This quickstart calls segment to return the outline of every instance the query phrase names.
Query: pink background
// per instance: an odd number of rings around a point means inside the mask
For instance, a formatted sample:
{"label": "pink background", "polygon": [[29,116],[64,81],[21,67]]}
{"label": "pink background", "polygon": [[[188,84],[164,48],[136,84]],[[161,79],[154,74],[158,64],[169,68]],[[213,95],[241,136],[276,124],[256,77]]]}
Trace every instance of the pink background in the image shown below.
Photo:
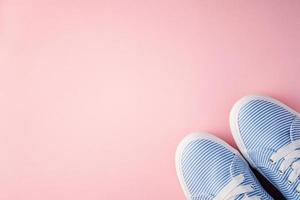
{"label": "pink background", "polygon": [[174,164],[174,154],[177,143],[189,132],[197,130],[210,131],[233,145],[233,140],[229,130],[228,117],[230,109],[234,102],[244,95],[255,93],[271,95],[300,110],[300,1],[294,0],[236,1],[163,0],[155,1],[127,0],[87,1],[29,0],[25,1],[1,0],[0,5],[0,200],[113,200],[117,199],[140,200],[182,200],[184,197],[177,180]]}

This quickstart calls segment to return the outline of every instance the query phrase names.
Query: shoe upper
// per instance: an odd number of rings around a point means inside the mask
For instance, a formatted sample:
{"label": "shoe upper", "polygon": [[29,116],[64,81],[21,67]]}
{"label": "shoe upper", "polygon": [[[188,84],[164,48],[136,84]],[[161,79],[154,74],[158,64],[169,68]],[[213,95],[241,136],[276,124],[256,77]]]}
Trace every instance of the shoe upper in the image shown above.
{"label": "shoe upper", "polygon": [[[292,183],[288,181],[291,174],[296,170],[292,168],[293,163],[299,161],[299,158],[292,157],[289,161],[288,166],[285,166],[286,170],[284,172],[280,170],[284,164],[284,157],[280,158],[275,164],[271,158],[278,152],[283,150],[290,144],[300,139],[300,119],[297,113],[278,101],[267,97],[253,96],[251,97],[246,97],[238,102],[233,109],[231,115],[231,126],[234,137],[238,146],[248,161],[271,182],[278,188],[287,199],[300,199],[300,195],[296,190],[300,183],[299,177]],[[294,155],[297,148],[296,146],[294,151],[287,151],[286,155],[293,153]]]}
{"label": "shoe upper", "polygon": [[247,164],[236,151],[232,151],[228,146],[221,143],[219,139],[214,139],[211,135],[209,138],[193,134],[182,141],[178,148],[176,158],[177,173],[184,191],[188,199],[195,200],[214,200],[224,187],[232,182],[233,178],[240,175],[244,176],[244,180],[241,185],[244,186],[248,185],[252,187],[254,190],[246,194],[241,194],[232,199],[244,199],[258,197],[262,199],[272,199],[264,190],[260,185],[250,170]]}

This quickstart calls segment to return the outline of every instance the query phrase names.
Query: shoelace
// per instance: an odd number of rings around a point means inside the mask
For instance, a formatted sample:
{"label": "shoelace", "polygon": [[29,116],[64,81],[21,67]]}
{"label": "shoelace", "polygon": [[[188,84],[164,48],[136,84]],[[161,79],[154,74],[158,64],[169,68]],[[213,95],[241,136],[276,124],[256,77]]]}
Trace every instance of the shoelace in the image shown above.
{"label": "shoelace", "polygon": [[215,200],[233,200],[239,196],[240,195],[244,195],[242,199],[243,200],[261,200],[260,198],[256,196],[249,197],[248,198],[247,193],[254,191],[254,188],[250,185],[242,185],[242,184],[245,179],[244,175],[242,174],[239,175],[234,177],[233,178],[218,194],[214,199]]}
{"label": "shoelace", "polygon": [[[271,156],[270,160],[272,164],[274,164],[282,159],[284,159],[283,160],[279,168],[279,174],[283,174],[287,171],[290,166],[292,170],[292,171],[288,177],[288,182],[289,184],[293,184],[297,179],[300,175],[300,140],[297,140],[281,148]],[[300,184],[299,184],[296,189],[299,194],[300,192]]]}

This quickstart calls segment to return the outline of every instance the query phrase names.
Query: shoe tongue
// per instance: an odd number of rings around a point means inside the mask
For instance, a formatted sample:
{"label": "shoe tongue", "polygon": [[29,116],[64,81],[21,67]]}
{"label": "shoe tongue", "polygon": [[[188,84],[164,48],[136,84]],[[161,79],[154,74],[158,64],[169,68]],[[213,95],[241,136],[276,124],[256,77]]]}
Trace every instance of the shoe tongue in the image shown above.
{"label": "shoe tongue", "polygon": [[300,119],[299,117],[295,117],[295,118],[292,123],[290,129],[290,136],[292,141],[299,140],[300,138]]}
{"label": "shoe tongue", "polygon": [[238,156],[237,155],[233,158],[230,168],[230,172],[232,177],[234,177],[244,173],[245,171],[245,164],[243,160]]}
{"label": "shoe tongue", "polygon": [[[246,166],[244,162],[239,156],[235,155],[235,156],[232,161],[230,168],[230,173],[232,177],[232,178],[242,174],[245,176],[246,175],[245,173],[246,171],[245,166]],[[242,194],[238,196],[234,200],[241,199],[243,195]]]}

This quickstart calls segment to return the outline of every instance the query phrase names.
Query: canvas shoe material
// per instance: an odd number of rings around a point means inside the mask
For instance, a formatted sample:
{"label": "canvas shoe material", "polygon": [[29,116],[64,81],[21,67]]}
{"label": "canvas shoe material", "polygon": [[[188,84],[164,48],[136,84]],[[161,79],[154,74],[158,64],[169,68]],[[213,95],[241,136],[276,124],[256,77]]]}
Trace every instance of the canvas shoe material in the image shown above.
{"label": "canvas shoe material", "polygon": [[237,151],[229,145],[220,139],[208,133],[195,133],[189,135],[182,140],[178,146],[176,153],[176,168],[178,177],[186,197],[189,200],[260,200],[258,199],[268,200],[272,199],[264,190],[259,183],[251,171],[247,163]]}
{"label": "canvas shoe material", "polygon": [[263,175],[283,194],[286,199],[291,200],[300,200],[300,181],[299,177],[300,173],[300,121],[299,114],[284,104],[270,97],[262,96],[247,96],[238,101],[231,110],[230,121],[231,130],[237,145],[244,156],[252,166],[258,170]]}

